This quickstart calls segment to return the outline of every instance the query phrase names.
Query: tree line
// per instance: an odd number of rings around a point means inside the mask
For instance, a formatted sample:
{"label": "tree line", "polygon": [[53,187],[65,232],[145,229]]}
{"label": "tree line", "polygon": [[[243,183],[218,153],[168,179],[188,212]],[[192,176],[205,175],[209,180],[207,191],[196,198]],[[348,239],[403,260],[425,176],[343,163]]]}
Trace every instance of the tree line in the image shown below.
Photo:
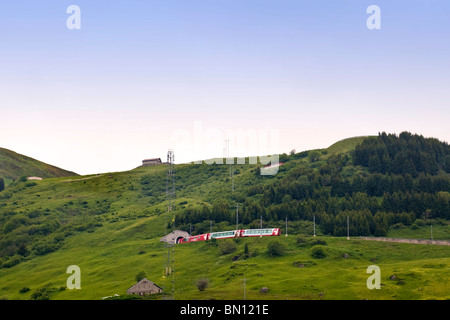
{"label": "tree line", "polygon": [[373,173],[392,174],[409,174],[415,178],[421,173],[432,175],[438,174],[440,170],[444,170],[450,174],[450,147],[448,143],[440,141],[434,138],[424,138],[422,135],[412,134],[408,132],[402,132],[399,136],[382,132],[376,137],[366,139],[354,150],[354,164],[363,166],[368,168],[369,172]]}
{"label": "tree line", "polygon": [[[282,221],[315,220],[325,234],[344,235],[347,231],[347,216],[350,221],[350,235],[370,235],[381,236],[386,235],[390,226],[397,224],[411,225],[417,219],[422,219],[426,213],[431,218],[450,219],[450,177],[446,172],[450,167],[447,162],[450,152],[448,144],[405,132],[398,136],[381,133],[378,137],[365,139],[352,154],[340,154],[328,157],[326,161],[316,166],[300,166],[291,170],[281,179],[274,179],[269,183],[259,183],[249,186],[241,200],[239,210],[239,223],[259,227],[258,219],[268,222]],[[236,223],[235,203],[230,199],[218,199],[214,204],[187,208],[177,214],[177,222],[183,226],[197,226],[203,231],[209,230],[209,221],[225,222],[231,226]],[[383,160],[381,165],[374,166],[373,161]]]}

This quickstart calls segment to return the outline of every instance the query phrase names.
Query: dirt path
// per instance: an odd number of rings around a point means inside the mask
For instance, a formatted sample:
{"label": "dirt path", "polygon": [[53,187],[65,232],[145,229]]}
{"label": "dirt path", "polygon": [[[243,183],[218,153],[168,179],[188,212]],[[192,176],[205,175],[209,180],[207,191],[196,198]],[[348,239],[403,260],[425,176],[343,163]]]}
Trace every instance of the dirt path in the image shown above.
{"label": "dirt path", "polygon": [[96,175],[84,178],[76,179],[62,181],[65,183],[76,182],[80,181],[87,180],[103,176],[103,174],[98,174]]}
{"label": "dirt path", "polygon": [[360,239],[365,240],[377,241],[394,242],[401,243],[422,244],[443,245],[445,245],[450,246],[450,241],[446,240],[435,240],[415,239],[407,239],[397,238],[377,237],[360,237]]}

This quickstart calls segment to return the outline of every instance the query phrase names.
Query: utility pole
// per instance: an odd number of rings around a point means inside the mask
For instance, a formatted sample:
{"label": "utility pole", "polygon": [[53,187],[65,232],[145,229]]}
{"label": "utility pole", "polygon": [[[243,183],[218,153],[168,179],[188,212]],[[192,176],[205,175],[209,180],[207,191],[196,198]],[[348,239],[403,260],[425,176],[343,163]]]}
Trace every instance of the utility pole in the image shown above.
{"label": "utility pole", "polygon": [[351,239],[349,237],[349,216],[347,216],[347,240]]}
{"label": "utility pole", "polygon": [[260,237],[262,237],[262,231],[263,233],[262,226],[262,214],[260,217]]}
{"label": "utility pole", "polygon": [[316,230],[315,219],[315,215],[314,213],[313,219],[314,231],[313,236],[316,237]]}
{"label": "utility pole", "polygon": [[246,300],[246,281],[248,279],[246,279],[244,274],[244,280],[243,278],[244,282],[244,300]]}
{"label": "utility pole", "polygon": [[432,229],[432,222],[431,217],[432,213],[431,210],[426,210],[426,215],[427,221],[429,218],[430,224],[430,232],[431,240],[433,240]]}
{"label": "utility pole", "polygon": [[[232,192],[234,192],[234,170],[232,169],[232,165],[230,165],[230,170],[232,170]],[[233,161],[234,163],[234,159],[233,157]]]}
{"label": "utility pole", "polygon": [[286,232],[285,236],[287,237],[288,236],[287,225],[287,216],[286,219]]}
{"label": "utility pole", "polygon": [[239,222],[238,218],[238,214],[239,204],[236,204],[236,230],[237,230],[239,229],[238,224],[238,220]]}

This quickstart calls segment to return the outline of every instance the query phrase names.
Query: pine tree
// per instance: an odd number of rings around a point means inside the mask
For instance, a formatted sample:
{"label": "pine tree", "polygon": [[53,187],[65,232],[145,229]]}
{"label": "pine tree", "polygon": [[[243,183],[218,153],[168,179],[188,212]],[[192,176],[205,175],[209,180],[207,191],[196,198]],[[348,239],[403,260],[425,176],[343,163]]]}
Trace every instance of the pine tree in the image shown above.
{"label": "pine tree", "polygon": [[445,159],[444,167],[446,172],[449,173],[450,173],[450,155],[447,155]]}

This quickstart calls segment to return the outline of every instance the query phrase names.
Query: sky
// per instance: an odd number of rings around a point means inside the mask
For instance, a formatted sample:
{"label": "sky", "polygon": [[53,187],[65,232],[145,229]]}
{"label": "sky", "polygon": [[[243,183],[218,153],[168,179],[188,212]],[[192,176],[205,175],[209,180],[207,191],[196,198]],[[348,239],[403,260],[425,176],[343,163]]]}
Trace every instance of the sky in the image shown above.
{"label": "sky", "polygon": [[[369,0],[120,0],[52,0],[0,0],[0,146],[79,174],[89,174],[130,170],[140,165],[143,159],[159,157],[165,162],[169,148],[175,151],[175,164],[222,156],[229,139],[229,155],[243,157],[324,148],[343,138],[407,131],[450,142],[450,2],[446,0]],[[366,10],[371,5],[379,6],[379,17]],[[379,29],[368,29],[367,20],[379,23]],[[78,5],[79,14],[67,8]]]}

